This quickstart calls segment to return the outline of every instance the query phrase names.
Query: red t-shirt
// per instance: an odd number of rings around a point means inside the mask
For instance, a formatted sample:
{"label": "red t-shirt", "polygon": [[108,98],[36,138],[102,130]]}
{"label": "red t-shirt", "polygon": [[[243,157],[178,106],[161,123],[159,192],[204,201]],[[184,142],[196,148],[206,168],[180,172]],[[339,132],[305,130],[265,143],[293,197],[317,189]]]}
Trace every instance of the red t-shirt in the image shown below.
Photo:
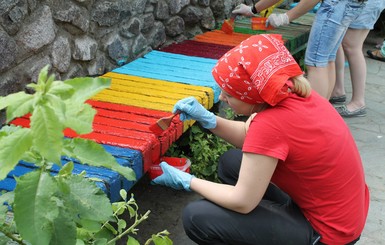
{"label": "red t-shirt", "polygon": [[290,196],[298,205],[315,230],[320,233],[322,237],[321,242],[334,245],[345,244],[355,239],[361,234],[367,217],[369,202],[369,192],[365,182],[364,172],[360,156],[354,140],[346,123],[327,100],[323,98],[313,91],[309,98],[301,98],[296,95],[292,95],[275,106],[257,114],[250,125],[243,147],[244,152],[265,155],[279,159],[277,167],[271,180]]}

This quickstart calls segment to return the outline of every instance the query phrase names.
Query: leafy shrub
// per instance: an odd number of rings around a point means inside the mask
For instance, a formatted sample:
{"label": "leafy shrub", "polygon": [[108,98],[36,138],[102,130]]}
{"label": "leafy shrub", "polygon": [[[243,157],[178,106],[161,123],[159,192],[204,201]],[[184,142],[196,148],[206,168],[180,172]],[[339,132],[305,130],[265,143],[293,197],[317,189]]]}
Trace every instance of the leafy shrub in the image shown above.
{"label": "leafy shrub", "polygon": [[[130,245],[138,244],[132,235],[136,234],[138,224],[147,219],[149,212],[142,216],[138,214],[138,209],[133,196],[127,201],[127,194],[123,189],[120,194],[123,201],[111,204],[106,194],[91,179],[85,178],[85,172],[78,175],[71,174],[75,164],[71,161],[62,166],[61,159],[63,155],[89,165],[111,169],[119,173],[129,180],[135,180],[134,171],[130,168],[119,165],[114,157],[104,150],[102,146],[91,140],[76,138],[69,139],[64,137],[63,129],[70,128],[80,135],[92,132],[92,123],[96,111],[85,101],[103,89],[110,86],[110,80],[103,78],[79,78],[63,81],[56,81],[54,75],[48,76],[48,67],[44,67],[40,73],[37,84],[32,83],[27,86],[35,91],[31,94],[20,92],[0,98],[0,110],[6,109],[7,122],[25,115],[30,115],[30,128],[17,127],[12,125],[2,127],[0,131],[0,180],[4,180],[21,160],[34,164],[36,169],[17,178],[14,192],[3,193],[0,197],[0,211],[0,244],[15,242],[21,244],[44,245],[54,244],[59,245],[72,245],[93,244],[97,245],[114,244],[120,239],[126,236]],[[168,231],[163,231],[150,238],[146,244],[173,244],[167,237]],[[126,210],[134,220],[132,225],[128,227],[126,221],[119,218]],[[49,170],[55,165],[61,168],[55,176]]]}
{"label": "leafy shrub", "polygon": [[[213,134],[209,131],[196,124],[191,127],[188,133],[184,133],[188,136],[183,137],[172,145],[165,155],[183,157],[190,159],[192,164],[191,167],[191,173],[197,177],[215,182],[219,182],[217,175],[217,171],[219,158],[223,153],[234,147],[219,137]],[[224,110],[224,116],[229,119],[234,119],[234,113],[230,108]]]}

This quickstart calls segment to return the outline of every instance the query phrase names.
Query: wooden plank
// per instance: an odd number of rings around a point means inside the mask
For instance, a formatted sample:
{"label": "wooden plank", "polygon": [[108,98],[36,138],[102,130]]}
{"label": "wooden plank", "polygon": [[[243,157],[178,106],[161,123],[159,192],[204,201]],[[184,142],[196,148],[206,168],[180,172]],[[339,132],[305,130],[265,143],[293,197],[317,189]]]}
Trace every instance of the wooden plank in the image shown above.
{"label": "wooden plank", "polygon": [[194,37],[194,40],[201,42],[203,42],[215,44],[232,46],[236,46],[242,42],[244,40],[253,35],[249,34],[237,33],[230,34],[232,35],[227,34],[220,30],[213,30],[215,31],[206,32],[202,34],[198,35]]}
{"label": "wooden plank", "polygon": [[[74,174],[79,174],[84,170],[86,173],[86,177],[99,179],[99,181],[95,181],[96,185],[102,189],[107,194],[111,201],[116,201],[120,200],[119,192],[121,188],[128,190],[134,185],[136,181],[129,181],[115,172],[105,168],[91,166],[78,163],[75,159],[74,164]],[[135,173],[138,181],[142,176],[142,157],[139,151],[105,145],[103,145],[107,152],[113,155],[118,163],[123,166],[130,167]],[[33,164],[21,161],[8,175],[6,179],[0,181],[0,190],[13,191],[16,186],[15,176],[18,177],[32,171],[36,168]],[[51,171],[53,174],[57,174],[60,169],[56,164]],[[62,164],[66,164],[70,159],[63,157]]]}
{"label": "wooden plank", "polygon": [[176,101],[185,97],[194,96],[208,109],[212,108],[214,101],[214,92],[211,88],[187,84],[178,83],[155,79],[126,75],[113,72],[109,72],[102,76],[111,78],[111,85],[110,90],[118,91],[127,93],[131,96],[137,96],[133,99],[126,102],[129,103],[138,103],[139,100],[142,108],[156,109],[152,107],[168,108],[164,111],[171,111]]}
{"label": "wooden plank", "polygon": [[[117,117],[126,120],[133,120],[140,124],[147,124],[148,127],[157,121],[159,118],[164,117],[171,115],[171,113],[167,112],[138,107],[133,106],[129,106],[121,104],[105,102],[92,100],[86,101],[97,109],[99,115],[102,115],[106,117]],[[165,130],[164,133],[158,136],[161,141],[163,137],[168,137],[174,140],[178,138],[182,135],[183,131],[183,123],[176,116],[172,122],[169,129]],[[145,132],[150,132],[147,126]],[[168,132],[174,129],[175,133]]]}
{"label": "wooden plank", "polygon": [[[99,144],[103,144],[122,147],[140,151],[142,153],[143,161],[143,171],[146,172],[153,162],[157,162],[161,155],[160,142],[157,140],[155,135],[151,133],[140,132],[133,130],[129,129],[125,129],[103,125],[94,124],[94,131],[88,134],[80,135],[70,129],[64,130],[64,135],[71,138],[76,137],[93,140]],[[29,127],[29,119],[25,117],[21,118],[18,118],[12,121],[12,124],[21,126],[25,127]]]}
{"label": "wooden plank", "polygon": [[221,58],[226,52],[230,50],[233,46],[217,44],[208,43],[195,41],[196,40],[185,40],[185,41],[178,43],[174,43],[163,48],[160,51],[173,53],[186,55],[193,56],[208,58],[217,59]]}
{"label": "wooden plank", "polygon": [[124,178],[123,179],[123,188],[128,191],[129,190],[133,187],[136,182],[144,175],[143,168],[143,162],[142,155],[140,151],[124,148],[114,146],[106,145],[102,145],[106,150],[108,152],[113,155],[119,164],[123,166],[129,167],[134,171],[136,176],[136,180],[134,181],[130,181]]}
{"label": "wooden plank", "polygon": [[[97,186],[101,188],[105,192],[112,202],[117,201],[121,198],[118,195],[119,191],[122,187],[121,182],[121,177],[115,172],[100,168],[89,168],[89,166],[80,164],[74,164],[73,174],[80,174],[84,170],[86,173],[85,177],[90,178],[97,179],[99,180],[94,180]],[[18,165],[11,171],[10,171],[5,180],[0,181],[0,190],[12,191],[15,189],[16,185],[15,177],[19,177],[36,169],[36,166],[28,162],[20,161]],[[50,172],[54,175],[56,175],[60,169],[57,165],[53,165],[53,167]],[[65,164],[69,161],[63,160],[62,164]],[[98,169],[98,171],[94,170]]]}
{"label": "wooden plank", "polygon": [[114,69],[113,72],[123,74],[142,77],[168,81],[172,82],[188,84],[199,86],[208,87],[214,91],[214,103],[218,102],[219,100],[220,89],[214,80],[211,74],[212,69],[216,63],[215,59],[202,58],[164,52],[158,51],[152,51],[141,58],[137,59],[121,67]]}
{"label": "wooden plank", "polygon": [[[189,96],[193,96],[204,106],[209,110],[213,105],[213,100],[214,96],[213,92],[210,88],[194,86],[168,82],[166,87],[162,85],[163,81],[150,79],[154,84],[146,84],[144,77],[140,81],[134,82],[122,79],[116,76],[128,76],[115,73],[110,73],[105,76],[112,77],[112,84],[111,88],[102,91],[92,98],[92,101],[97,101],[125,106],[130,106],[131,110],[140,108],[152,110],[151,111],[152,116],[146,121],[148,126],[156,122],[159,118],[171,115],[171,112],[176,102],[181,99]],[[187,130],[196,121],[190,120],[183,122],[183,132]],[[139,125],[139,128],[145,129],[146,125]],[[162,91],[157,91],[157,87],[161,87]],[[175,132],[179,132],[179,128],[177,128]],[[179,85],[185,86],[182,89]],[[169,130],[173,130],[171,126]],[[173,122],[176,123],[175,119]],[[179,117],[174,118],[178,119]],[[181,135],[178,135],[177,138]]]}

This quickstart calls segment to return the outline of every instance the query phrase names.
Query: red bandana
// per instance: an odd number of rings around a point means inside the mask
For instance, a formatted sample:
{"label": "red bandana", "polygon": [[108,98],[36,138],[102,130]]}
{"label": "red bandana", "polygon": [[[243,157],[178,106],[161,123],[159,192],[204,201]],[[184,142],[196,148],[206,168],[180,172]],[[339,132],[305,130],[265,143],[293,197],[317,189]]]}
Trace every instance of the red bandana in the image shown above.
{"label": "red bandana", "polygon": [[245,102],[250,104],[263,103],[265,102],[273,106],[278,103],[289,95],[288,89],[291,84],[287,79],[303,74],[301,69],[284,45],[280,34],[263,34],[261,35],[255,35],[245,40],[239,45],[227,52],[217,63],[211,72],[214,78],[221,88],[232,96]]}

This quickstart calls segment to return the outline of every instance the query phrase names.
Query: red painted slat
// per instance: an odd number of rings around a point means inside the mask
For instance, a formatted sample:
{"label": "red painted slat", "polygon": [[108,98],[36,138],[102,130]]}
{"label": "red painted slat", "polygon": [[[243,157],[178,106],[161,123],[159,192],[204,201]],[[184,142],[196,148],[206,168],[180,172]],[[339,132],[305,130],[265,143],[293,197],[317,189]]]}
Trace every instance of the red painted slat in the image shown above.
{"label": "red painted slat", "polygon": [[217,59],[221,58],[226,52],[233,48],[233,46],[227,45],[214,44],[212,43],[201,42],[193,40],[186,40],[184,41],[179,43],[175,43],[165,47],[160,50],[161,51],[173,53],[186,55],[193,56],[208,58]]}

